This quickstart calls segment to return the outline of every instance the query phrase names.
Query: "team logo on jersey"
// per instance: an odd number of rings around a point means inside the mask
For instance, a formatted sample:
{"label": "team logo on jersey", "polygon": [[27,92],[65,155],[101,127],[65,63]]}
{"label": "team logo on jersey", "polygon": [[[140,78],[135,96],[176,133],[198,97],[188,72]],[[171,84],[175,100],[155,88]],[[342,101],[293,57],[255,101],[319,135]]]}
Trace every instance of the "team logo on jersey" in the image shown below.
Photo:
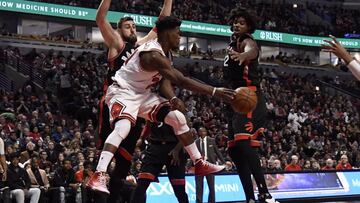
{"label": "team logo on jersey", "polygon": [[125,107],[122,103],[116,102],[112,105],[111,110],[111,115],[114,119],[115,118],[122,114],[122,113],[125,108]]}

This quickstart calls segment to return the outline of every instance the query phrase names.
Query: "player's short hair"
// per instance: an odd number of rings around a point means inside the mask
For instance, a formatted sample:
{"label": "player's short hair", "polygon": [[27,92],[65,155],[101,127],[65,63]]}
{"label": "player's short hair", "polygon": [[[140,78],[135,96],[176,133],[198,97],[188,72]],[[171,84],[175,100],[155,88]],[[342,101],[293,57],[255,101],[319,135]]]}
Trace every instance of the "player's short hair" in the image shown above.
{"label": "player's short hair", "polygon": [[159,34],[165,31],[173,29],[180,26],[182,22],[177,18],[173,16],[167,16],[160,19],[156,22],[156,27],[157,31]]}
{"label": "player's short hair", "polygon": [[124,17],[120,18],[120,19],[117,24],[117,28],[121,28],[123,23],[129,21],[133,21],[135,20],[131,17],[127,16],[128,17]]}
{"label": "player's short hair", "polygon": [[228,20],[229,25],[230,23],[231,29],[232,31],[233,29],[233,24],[235,19],[240,17],[244,18],[249,28],[249,33],[251,34],[255,32],[256,26],[256,22],[254,16],[253,16],[243,8],[236,8],[232,10],[231,10],[229,19]]}

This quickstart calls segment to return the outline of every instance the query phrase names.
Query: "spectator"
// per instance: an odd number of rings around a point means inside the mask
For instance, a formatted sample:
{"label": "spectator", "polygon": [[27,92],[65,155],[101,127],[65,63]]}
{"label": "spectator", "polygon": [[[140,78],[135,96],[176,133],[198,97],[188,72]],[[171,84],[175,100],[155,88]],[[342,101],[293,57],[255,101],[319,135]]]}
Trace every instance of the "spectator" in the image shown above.
{"label": "spectator", "polygon": [[9,166],[7,175],[10,189],[10,194],[11,194],[13,198],[15,198],[17,203],[22,203],[25,201],[25,197],[31,198],[30,199],[30,203],[36,203],[39,201],[40,195],[41,192],[39,188],[31,188],[31,182],[27,172],[22,168],[19,165],[19,160],[18,155],[15,153],[10,156],[11,163]]}
{"label": "spectator", "polygon": [[285,171],[301,171],[301,167],[298,163],[298,157],[296,155],[292,155],[294,156],[291,156],[291,163],[285,167]]}
{"label": "spectator", "polygon": [[301,126],[297,121],[293,119],[292,121],[291,119],[287,125],[288,129],[289,127],[291,131],[295,133],[298,133],[301,127]]}
{"label": "spectator", "polygon": [[38,188],[42,191],[41,192],[39,200],[40,203],[44,203],[46,202],[46,198],[45,196],[50,186],[45,170],[40,169],[39,166],[39,160],[37,157],[33,157],[31,160],[30,165],[31,163],[31,167],[26,170],[29,176],[31,184],[31,188]]}
{"label": "spectator", "polygon": [[305,160],[305,162],[303,166],[303,170],[306,171],[311,171],[312,170],[311,166],[312,168],[311,164],[311,161],[309,160]]}
{"label": "spectator", "polygon": [[324,170],[335,170],[334,165],[334,164],[333,160],[329,158],[329,159],[326,160],[326,165],[321,169]]}
{"label": "spectator", "polygon": [[21,151],[20,158],[20,163],[24,164],[25,162],[29,161],[31,157],[35,156],[37,157],[39,156],[38,152],[34,151],[35,147],[35,144],[31,142],[28,142],[26,145],[26,150],[22,152]]}
{"label": "spectator", "polygon": [[48,149],[46,151],[48,156],[48,160],[52,163],[54,164],[57,160],[60,152],[56,150],[55,149],[55,143],[52,141],[51,140],[48,144]]}
{"label": "spectator", "polygon": [[336,166],[336,170],[343,170],[352,169],[352,167],[348,161],[348,159],[347,154],[346,156],[345,154],[341,156],[341,160],[340,160],[338,165]]}
{"label": "spectator", "polygon": [[55,202],[57,201],[61,203],[64,203],[65,201],[70,202],[75,202],[75,199],[76,193],[81,184],[77,183],[76,183],[74,170],[72,168],[72,162],[67,159],[63,161],[63,165],[62,166],[57,168],[54,175],[53,186],[58,188],[57,189],[53,194],[52,201]]}
{"label": "spectator", "polygon": [[282,169],[280,160],[276,159],[274,161],[274,171],[279,172],[284,170]]}
{"label": "spectator", "polygon": [[44,150],[42,151],[40,151],[40,159],[38,161],[39,168],[45,170],[45,169],[47,166],[51,166],[52,165],[50,161],[48,161],[48,156],[46,151]]}
{"label": "spectator", "polygon": [[317,161],[313,161],[311,165],[311,167],[312,171],[316,171],[321,170],[320,165]]}

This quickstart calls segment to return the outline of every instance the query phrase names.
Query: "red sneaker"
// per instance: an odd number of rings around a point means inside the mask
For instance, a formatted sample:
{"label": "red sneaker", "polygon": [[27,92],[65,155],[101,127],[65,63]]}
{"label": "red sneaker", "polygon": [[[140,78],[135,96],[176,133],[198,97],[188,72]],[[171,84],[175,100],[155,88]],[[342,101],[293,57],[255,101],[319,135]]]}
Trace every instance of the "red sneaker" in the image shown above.
{"label": "red sneaker", "polygon": [[198,159],[195,163],[195,175],[200,176],[204,176],[209,174],[218,172],[224,169],[226,167],[222,165],[216,165],[203,160],[204,159]]}
{"label": "red sneaker", "polygon": [[96,171],[91,177],[86,186],[87,187],[93,190],[110,194],[110,193],[107,187],[106,182],[107,182],[106,179],[105,173],[98,171]]}

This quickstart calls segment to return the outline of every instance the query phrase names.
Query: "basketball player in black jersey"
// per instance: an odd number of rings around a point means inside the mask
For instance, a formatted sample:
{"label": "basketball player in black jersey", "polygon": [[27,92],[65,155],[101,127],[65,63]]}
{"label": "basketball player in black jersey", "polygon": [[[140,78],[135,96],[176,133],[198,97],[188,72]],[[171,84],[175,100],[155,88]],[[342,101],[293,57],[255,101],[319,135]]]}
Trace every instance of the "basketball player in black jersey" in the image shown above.
{"label": "basketball player in black jersey", "polygon": [[151,182],[157,182],[159,174],[165,164],[168,176],[178,202],[185,203],[189,202],[188,197],[185,191],[185,163],[186,161],[184,152],[182,149],[182,145],[177,138],[172,127],[162,122],[156,123],[147,122],[145,127],[141,136],[141,140],[148,139],[149,145],[145,151],[145,155],[142,161],[141,171],[138,176],[137,186],[132,199],[132,203],[146,203],[146,191]]}
{"label": "basketball player in black jersey", "polygon": [[259,157],[253,146],[259,146],[259,143],[253,139],[262,131],[266,121],[266,111],[265,100],[260,88],[260,77],[257,67],[258,65],[259,51],[257,44],[251,34],[255,31],[256,24],[252,16],[243,9],[234,9],[231,14],[230,23],[233,34],[228,48],[229,52],[224,61],[224,75],[228,88],[235,89],[239,87],[247,87],[256,92],[258,98],[258,102],[255,110],[245,115],[240,114],[235,112],[229,108],[229,139],[228,148],[229,154],[236,166],[246,197],[246,202],[255,202],[255,199],[251,175],[253,175],[257,185],[259,193],[258,200],[262,203],[276,203],[277,201],[272,198],[267,188],[265,181],[263,172],[260,165]]}
{"label": "basketball player in black jersey", "polygon": [[[110,23],[106,20],[106,16],[111,4],[111,0],[102,0],[97,12],[96,21],[101,33],[108,48],[108,73],[103,86],[103,96],[99,105],[99,123],[98,128],[99,138],[97,144],[99,149],[103,149],[107,137],[112,131],[109,120],[109,110],[104,100],[108,86],[112,84],[112,77],[118,69],[120,69],[127,57],[133,53],[136,47],[144,43],[157,37],[156,29],[152,29],[146,36],[138,40],[137,41],[136,26],[133,19],[130,17],[122,17],[117,24],[117,29],[113,29]],[[115,168],[111,175],[109,184],[110,194],[107,201],[110,202],[115,202],[120,198],[119,193],[119,188],[121,188],[125,179],[128,174],[131,165],[132,155],[135,148],[136,142],[140,135],[142,130],[143,119],[137,119],[137,123],[130,131],[131,136],[128,136],[121,144],[117,153],[114,154],[116,162]],[[164,0],[164,5],[159,17],[168,16],[171,14],[172,0]],[[106,196],[102,195],[95,195],[96,202],[106,202]],[[173,103],[177,102],[175,99]]]}

